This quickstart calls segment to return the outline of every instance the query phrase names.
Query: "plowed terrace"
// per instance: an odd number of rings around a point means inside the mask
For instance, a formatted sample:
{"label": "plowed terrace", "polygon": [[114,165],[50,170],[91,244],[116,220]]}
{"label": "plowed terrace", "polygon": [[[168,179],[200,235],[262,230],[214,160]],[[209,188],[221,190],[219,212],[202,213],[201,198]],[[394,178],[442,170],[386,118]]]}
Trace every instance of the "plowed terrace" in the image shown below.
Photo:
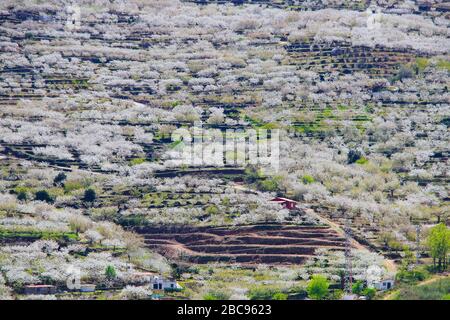
{"label": "plowed terrace", "polygon": [[157,251],[172,260],[201,264],[215,262],[250,264],[264,263],[269,264],[300,264],[313,255],[315,250],[319,248],[327,248],[337,250],[344,250],[345,239],[327,226],[320,226],[310,225],[306,226],[292,225],[267,224],[265,225],[255,225],[231,227],[143,227],[136,230],[144,236],[145,242],[148,247]]}

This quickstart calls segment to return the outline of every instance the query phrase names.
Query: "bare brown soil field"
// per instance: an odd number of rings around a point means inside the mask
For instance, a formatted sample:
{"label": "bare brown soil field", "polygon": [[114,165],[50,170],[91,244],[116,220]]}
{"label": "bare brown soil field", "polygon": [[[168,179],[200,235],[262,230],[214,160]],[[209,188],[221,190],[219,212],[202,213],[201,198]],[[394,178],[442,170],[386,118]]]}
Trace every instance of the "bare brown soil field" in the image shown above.
{"label": "bare brown soil field", "polygon": [[318,226],[310,225],[306,226],[273,224],[251,225],[231,227],[174,227],[170,226],[152,227],[142,227],[135,230],[144,236],[146,245],[162,254],[171,260],[202,264],[213,262],[219,262],[253,264],[261,263],[272,264],[300,264],[313,255],[315,250],[319,248],[328,248],[334,250],[344,250],[345,239],[328,226]]}

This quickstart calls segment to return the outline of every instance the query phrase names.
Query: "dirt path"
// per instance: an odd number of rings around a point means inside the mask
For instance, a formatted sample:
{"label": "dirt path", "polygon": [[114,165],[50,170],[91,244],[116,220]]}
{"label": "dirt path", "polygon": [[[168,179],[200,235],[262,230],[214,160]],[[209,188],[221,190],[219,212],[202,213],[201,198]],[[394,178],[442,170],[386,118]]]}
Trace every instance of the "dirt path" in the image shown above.
{"label": "dirt path", "polygon": [[[341,226],[327,218],[323,217],[316,212],[312,209],[305,209],[305,213],[306,212],[310,215],[316,218],[323,223],[329,225],[335,232],[344,237],[345,237],[345,232],[342,228]],[[389,273],[396,273],[397,271],[397,267],[394,261],[389,259],[384,259],[384,265]],[[371,250],[354,239],[352,237],[351,241],[352,245],[359,250],[369,251]]]}
{"label": "dirt path", "polygon": [[445,278],[450,277],[450,275],[449,273],[445,273],[443,274],[435,275],[431,277],[431,278],[419,283],[418,286],[421,286],[426,285]]}
{"label": "dirt path", "polygon": [[[444,279],[448,277],[450,277],[450,273],[445,273],[443,274],[435,275],[428,279],[417,284],[418,287],[430,284],[439,280]],[[383,300],[394,300],[396,296],[399,292],[399,290],[395,290],[383,297]]]}

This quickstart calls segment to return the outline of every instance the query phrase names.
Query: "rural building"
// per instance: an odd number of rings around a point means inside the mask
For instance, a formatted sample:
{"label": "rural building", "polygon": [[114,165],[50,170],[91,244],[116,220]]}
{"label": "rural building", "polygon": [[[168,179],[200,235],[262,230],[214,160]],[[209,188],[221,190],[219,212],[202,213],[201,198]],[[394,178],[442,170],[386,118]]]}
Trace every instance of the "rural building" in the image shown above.
{"label": "rural building", "polygon": [[28,295],[37,295],[48,294],[52,294],[56,293],[56,287],[52,285],[26,285],[24,288],[24,293]]}
{"label": "rural building", "polygon": [[394,285],[395,281],[392,279],[384,279],[386,280],[382,280],[375,282],[372,284],[375,289],[383,291],[386,290],[388,290],[394,287]]}
{"label": "rural building", "polygon": [[269,201],[281,204],[283,208],[290,210],[296,209],[296,207],[297,201],[286,198],[281,197],[277,197]]}
{"label": "rural building", "polygon": [[156,290],[178,290],[182,287],[177,283],[175,279],[169,279],[155,273],[151,272],[139,272],[134,274],[134,282],[142,284],[145,283],[149,283],[151,289]]}
{"label": "rural building", "polygon": [[94,284],[82,284],[80,287],[80,291],[83,292],[94,292],[96,288],[96,285]]}
{"label": "rural building", "polygon": [[166,279],[162,277],[156,276],[151,279],[151,289],[156,290],[178,290],[182,288],[174,279]]}

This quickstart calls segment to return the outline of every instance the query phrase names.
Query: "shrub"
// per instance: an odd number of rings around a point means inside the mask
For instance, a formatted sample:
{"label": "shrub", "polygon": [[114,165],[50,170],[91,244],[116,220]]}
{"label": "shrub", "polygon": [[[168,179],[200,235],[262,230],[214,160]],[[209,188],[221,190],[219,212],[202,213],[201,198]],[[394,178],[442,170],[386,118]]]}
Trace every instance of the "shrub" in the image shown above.
{"label": "shrub", "polygon": [[60,172],[54,179],[53,182],[55,186],[58,186],[62,184],[67,178],[66,174],[64,172]]}
{"label": "shrub", "polygon": [[344,293],[343,290],[339,289],[335,290],[334,289],[330,295],[329,299],[334,300],[339,300],[343,297]]}
{"label": "shrub", "polygon": [[12,193],[17,194],[17,195],[21,193],[23,193],[27,194],[31,191],[30,190],[28,187],[22,186],[17,186],[19,187],[15,187],[12,191]]}
{"label": "shrub", "polygon": [[319,300],[323,299],[328,295],[329,289],[329,284],[327,280],[324,276],[318,275],[314,275],[310,281],[309,282],[307,287],[308,297],[315,300]]}
{"label": "shrub", "polygon": [[83,188],[83,186],[80,182],[76,181],[66,181],[64,184],[64,191],[65,193],[69,193],[73,191],[78,190]]}
{"label": "shrub", "polygon": [[366,163],[369,161],[364,157],[359,158],[358,161],[357,159],[355,163],[360,164],[361,164],[361,165]]}
{"label": "shrub", "polygon": [[257,181],[260,177],[260,176],[259,172],[257,168],[253,166],[248,166],[245,170],[245,175],[244,180],[248,183],[253,183]]}
{"label": "shrub", "polygon": [[179,265],[175,263],[172,263],[171,266],[171,277],[177,279],[179,279],[181,276],[181,274],[187,271],[187,267],[185,266]]}
{"label": "shrub", "polygon": [[137,158],[130,160],[130,165],[133,166],[141,164],[145,162],[147,160],[144,158]]}
{"label": "shrub", "polygon": [[215,205],[211,205],[206,208],[206,213],[208,213],[210,215],[215,215],[219,213],[219,209]]}
{"label": "shrub", "polygon": [[396,280],[406,283],[414,283],[420,281],[422,281],[429,277],[429,273],[424,270],[415,269],[411,270],[403,270],[398,272],[396,276]]}
{"label": "shrub", "polygon": [[26,201],[28,197],[26,192],[22,191],[20,191],[17,195],[17,199],[20,201]]}
{"label": "shrub", "polygon": [[102,208],[92,209],[90,214],[93,219],[97,221],[106,220],[113,220],[116,216],[118,211],[117,207],[100,207]]}
{"label": "shrub", "polygon": [[88,218],[85,217],[80,215],[75,215],[77,216],[74,216],[69,219],[69,223],[70,229],[74,232],[78,233],[80,232],[84,232],[89,229],[92,223],[91,222]]}
{"label": "shrub", "polygon": [[260,189],[262,191],[272,192],[279,191],[281,188],[281,182],[282,178],[277,176],[276,176],[272,178],[268,178],[258,182],[258,189]]}
{"label": "shrub", "polygon": [[95,201],[97,196],[95,190],[91,189],[87,189],[84,194],[83,201],[91,203]]}
{"label": "shrub", "polygon": [[120,215],[118,223],[124,226],[144,226],[148,224],[148,221],[144,215],[133,215],[129,216],[125,216],[127,217],[121,216]]}
{"label": "shrub", "polygon": [[272,179],[267,179],[260,182],[259,181],[258,188],[263,191],[272,192],[278,190],[278,185],[276,181]]}
{"label": "shrub", "polygon": [[54,201],[54,200],[46,190],[39,190],[41,191],[37,191],[35,195],[35,200],[40,201],[44,201],[48,203],[53,203]]}
{"label": "shrub", "polygon": [[312,176],[308,175],[304,175],[302,178],[303,183],[306,184],[310,184],[315,182],[315,180]]}
{"label": "shrub", "polygon": [[108,265],[105,270],[105,275],[108,280],[114,280],[117,276],[116,270],[115,270],[114,266],[110,265]]}
{"label": "shrub", "polygon": [[210,290],[208,293],[203,296],[203,299],[206,300],[228,300],[230,297],[230,295],[226,292],[222,290]]}
{"label": "shrub", "polygon": [[352,293],[360,295],[362,292],[364,288],[364,284],[363,281],[359,280],[357,282],[353,284],[352,289]]}
{"label": "shrub", "polygon": [[444,60],[442,60],[442,59],[438,61],[437,66],[438,68],[443,69],[447,69],[445,70],[450,71],[450,61]]}
{"label": "shrub", "polygon": [[361,157],[362,156],[360,152],[356,150],[350,149],[347,156],[347,163],[350,164],[357,162]]}
{"label": "shrub", "polygon": [[414,70],[411,68],[405,66],[401,66],[396,75],[392,78],[392,82],[394,82],[405,79],[414,77]]}
{"label": "shrub", "polygon": [[369,300],[373,299],[376,293],[376,289],[372,288],[365,288],[362,292],[362,294],[368,298]]}
{"label": "shrub", "polygon": [[265,286],[257,286],[259,287],[254,287],[249,290],[247,294],[250,300],[272,300],[276,298],[279,300],[284,300],[279,298],[283,298],[285,294],[287,299],[287,294],[282,293],[278,288],[271,287]]}
{"label": "shrub", "polygon": [[428,65],[428,59],[424,58],[417,58],[416,61],[416,65],[417,69],[419,72],[423,72],[423,71]]}
{"label": "shrub", "polygon": [[278,292],[273,295],[272,300],[287,300],[288,296],[289,295],[284,293]]}

